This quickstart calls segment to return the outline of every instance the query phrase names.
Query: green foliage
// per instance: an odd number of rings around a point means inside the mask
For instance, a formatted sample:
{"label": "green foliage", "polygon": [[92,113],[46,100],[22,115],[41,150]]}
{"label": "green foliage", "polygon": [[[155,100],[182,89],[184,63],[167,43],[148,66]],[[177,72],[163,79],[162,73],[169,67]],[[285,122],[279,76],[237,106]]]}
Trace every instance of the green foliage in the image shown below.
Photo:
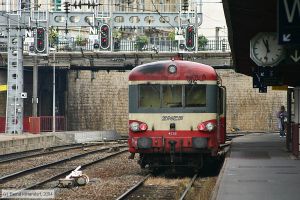
{"label": "green foliage", "polygon": [[48,37],[50,46],[52,46],[52,47],[58,43],[58,33],[52,26],[49,30],[49,39]]}
{"label": "green foliage", "polygon": [[82,46],[86,45],[87,41],[87,39],[83,38],[82,35],[77,35],[75,39],[75,44],[79,46]]}
{"label": "green foliage", "polygon": [[115,30],[117,29],[113,30],[112,35],[113,38],[118,40],[122,38],[123,34],[120,30]]}
{"label": "green foliage", "polygon": [[173,41],[175,40],[175,31],[171,31],[173,32],[169,32],[167,39]]}
{"label": "green foliage", "polygon": [[136,38],[136,42],[141,43],[145,43],[143,44],[148,43],[148,37],[144,35],[140,35],[142,36],[137,36]]}
{"label": "green foliage", "polygon": [[201,35],[198,37],[198,47],[200,50],[204,50],[206,45],[207,45],[208,41],[208,40],[205,36]]}
{"label": "green foliage", "polygon": [[136,39],[136,45],[137,49],[141,51],[143,47],[147,44],[148,44],[148,37],[144,35],[140,35],[142,36],[137,36]]}

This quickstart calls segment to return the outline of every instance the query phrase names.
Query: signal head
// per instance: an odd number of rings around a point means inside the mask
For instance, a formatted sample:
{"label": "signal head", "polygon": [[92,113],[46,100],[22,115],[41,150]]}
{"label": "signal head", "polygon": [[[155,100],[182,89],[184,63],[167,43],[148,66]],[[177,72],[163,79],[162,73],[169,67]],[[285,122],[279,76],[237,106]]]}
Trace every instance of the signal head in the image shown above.
{"label": "signal head", "polygon": [[36,42],[35,40],[36,51],[40,53],[44,52],[46,49],[46,45],[45,36],[46,36],[45,32],[45,28],[39,27],[36,30]]}
{"label": "signal head", "polygon": [[110,26],[107,24],[102,24],[100,27],[100,45],[101,49],[108,49],[110,46]]}
{"label": "signal head", "polygon": [[186,47],[188,50],[192,50],[195,46],[195,29],[194,25],[189,25],[186,30]]}

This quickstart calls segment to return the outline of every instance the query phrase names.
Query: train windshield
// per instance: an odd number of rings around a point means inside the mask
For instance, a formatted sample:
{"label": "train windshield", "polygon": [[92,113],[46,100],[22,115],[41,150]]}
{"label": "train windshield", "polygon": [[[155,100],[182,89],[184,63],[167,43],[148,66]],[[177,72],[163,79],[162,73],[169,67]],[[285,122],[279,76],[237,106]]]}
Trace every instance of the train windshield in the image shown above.
{"label": "train windshield", "polygon": [[140,85],[139,96],[139,107],[150,108],[159,108],[160,106],[160,85]]}
{"label": "train windshield", "polygon": [[147,84],[145,85],[139,85],[139,108],[158,108],[193,107],[206,107],[206,85],[199,85],[195,84],[191,85],[172,85],[174,84],[166,85]]}
{"label": "train windshield", "polygon": [[186,107],[201,107],[206,106],[206,85],[186,85],[185,88],[185,101]]}
{"label": "train windshield", "polygon": [[182,107],[182,85],[163,85],[162,88],[162,107]]}

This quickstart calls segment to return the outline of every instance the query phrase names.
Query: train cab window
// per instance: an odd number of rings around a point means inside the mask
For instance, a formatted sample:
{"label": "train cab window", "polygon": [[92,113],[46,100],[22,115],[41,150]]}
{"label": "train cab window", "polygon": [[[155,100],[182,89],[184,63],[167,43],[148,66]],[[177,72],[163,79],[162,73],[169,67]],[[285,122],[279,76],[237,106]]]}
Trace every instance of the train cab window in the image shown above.
{"label": "train cab window", "polygon": [[185,106],[188,107],[202,107],[206,106],[206,85],[198,85],[194,84],[192,85],[186,85],[185,88]]}
{"label": "train cab window", "polygon": [[160,106],[160,86],[158,85],[152,85],[148,84],[150,85],[140,85],[139,88],[139,107],[146,108],[159,108]]}
{"label": "train cab window", "polygon": [[182,85],[163,85],[162,88],[162,107],[182,107]]}

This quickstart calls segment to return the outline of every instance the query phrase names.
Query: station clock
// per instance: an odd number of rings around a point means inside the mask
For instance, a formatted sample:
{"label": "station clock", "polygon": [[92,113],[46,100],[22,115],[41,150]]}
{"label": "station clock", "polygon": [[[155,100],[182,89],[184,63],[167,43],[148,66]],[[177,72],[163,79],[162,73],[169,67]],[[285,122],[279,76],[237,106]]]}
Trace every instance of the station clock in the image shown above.
{"label": "station clock", "polygon": [[259,66],[274,66],[284,59],[285,55],[285,51],[284,47],[278,44],[277,35],[276,33],[272,32],[263,32],[259,33],[250,40],[250,58]]}

